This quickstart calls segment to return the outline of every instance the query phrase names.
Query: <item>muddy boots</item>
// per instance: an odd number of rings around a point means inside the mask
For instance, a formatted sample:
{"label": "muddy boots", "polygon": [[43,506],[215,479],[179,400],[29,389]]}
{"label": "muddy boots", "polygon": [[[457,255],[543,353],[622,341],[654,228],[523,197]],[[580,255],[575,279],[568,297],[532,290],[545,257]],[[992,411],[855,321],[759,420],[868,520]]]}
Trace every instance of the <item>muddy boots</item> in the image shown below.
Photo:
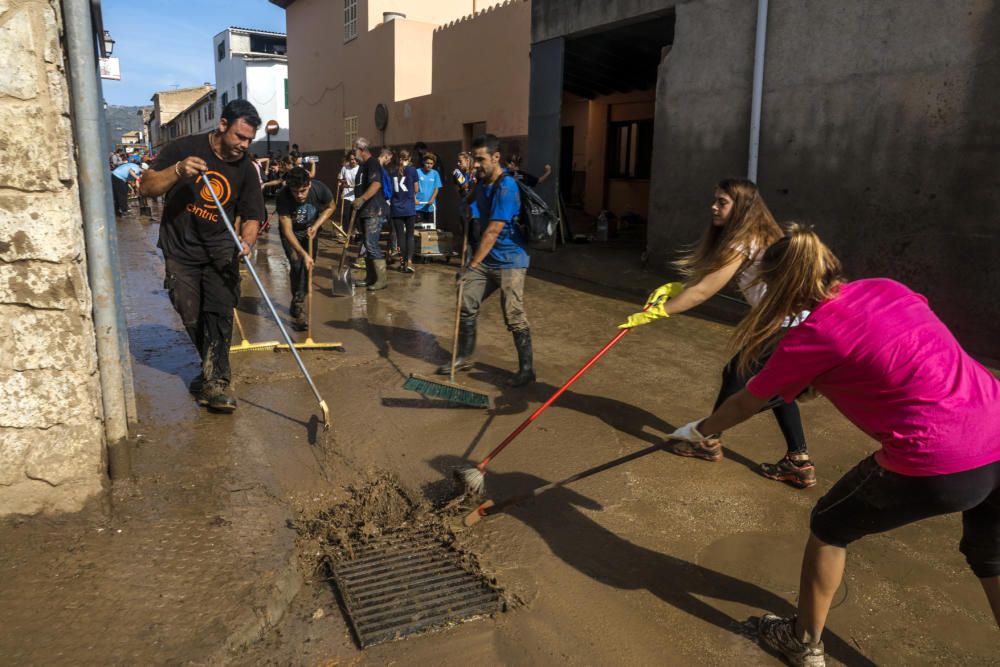
{"label": "muddy boots", "polygon": [[506,385],[513,387],[520,387],[535,381],[536,377],[533,367],[533,355],[530,329],[525,329],[513,332],[514,343],[518,354],[519,368],[517,372],[514,376],[507,380]]}
{"label": "muddy boots", "polygon": [[[474,351],[476,343],[476,325],[475,321],[471,322],[462,321],[460,324],[458,342],[457,356],[455,362],[455,372],[471,368],[473,364],[471,357]],[[451,360],[440,366],[436,372],[440,375],[451,375]]]}
{"label": "muddy boots", "polygon": [[355,280],[354,283],[355,287],[370,286],[376,282],[374,265],[373,261],[367,255],[361,259],[363,259],[366,272],[365,278],[362,280]]}
{"label": "muddy boots", "polygon": [[210,410],[216,412],[229,413],[234,412],[237,406],[237,401],[227,383],[212,382],[204,385],[201,391],[197,396],[197,401],[199,405],[206,407]]}
{"label": "muddy boots", "polygon": [[298,331],[304,331],[307,327],[306,315],[303,306],[305,295],[296,295],[293,300],[289,309],[289,313],[293,319],[292,328]]}
{"label": "muddy boots", "polygon": [[374,282],[368,285],[367,289],[370,291],[382,290],[388,286],[387,277],[387,263],[386,259],[376,259],[372,260],[375,277]]}

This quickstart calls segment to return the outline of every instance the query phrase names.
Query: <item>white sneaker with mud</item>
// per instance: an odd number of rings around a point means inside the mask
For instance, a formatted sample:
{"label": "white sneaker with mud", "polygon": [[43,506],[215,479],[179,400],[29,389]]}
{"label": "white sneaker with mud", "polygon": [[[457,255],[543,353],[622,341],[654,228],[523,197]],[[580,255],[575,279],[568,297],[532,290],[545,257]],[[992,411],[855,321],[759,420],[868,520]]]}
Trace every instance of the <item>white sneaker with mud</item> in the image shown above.
{"label": "white sneaker with mud", "polygon": [[802,641],[796,636],[795,627],[796,617],[784,618],[768,613],[760,618],[758,628],[758,637],[761,643],[770,649],[780,654],[794,667],[825,667],[825,650],[822,641],[813,644],[808,644]]}
{"label": "white sneaker with mud", "polygon": [[690,442],[678,440],[671,444],[670,450],[677,455],[689,457],[698,458],[712,462],[717,462],[722,460],[724,456],[720,440],[716,439],[700,442]]}

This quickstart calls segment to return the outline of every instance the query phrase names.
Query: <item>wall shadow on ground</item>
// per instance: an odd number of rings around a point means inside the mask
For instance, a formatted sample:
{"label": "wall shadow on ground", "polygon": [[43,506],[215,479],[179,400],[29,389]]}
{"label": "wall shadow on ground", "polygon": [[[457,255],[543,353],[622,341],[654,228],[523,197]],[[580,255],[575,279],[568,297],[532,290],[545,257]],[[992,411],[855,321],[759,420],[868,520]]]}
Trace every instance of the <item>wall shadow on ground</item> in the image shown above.
{"label": "wall shadow on ground", "polygon": [[200,369],[200,362],[198,354],[185,331],[158,324],[140,324],[129,327],[128,332],[131,352],[134,360],[142,365],[161,372],[179,377],[187,383],[197,375]]}

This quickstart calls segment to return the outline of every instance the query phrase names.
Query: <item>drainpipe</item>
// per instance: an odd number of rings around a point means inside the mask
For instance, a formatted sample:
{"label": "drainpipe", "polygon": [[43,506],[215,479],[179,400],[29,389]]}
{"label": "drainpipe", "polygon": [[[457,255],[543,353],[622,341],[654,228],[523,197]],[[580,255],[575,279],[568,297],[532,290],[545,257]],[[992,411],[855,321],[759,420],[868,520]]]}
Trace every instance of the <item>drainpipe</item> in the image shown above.
{"label": "drainpipe", "polygon": [[128,452],[125,441],[128,435],[125,387],[120,349],[120,330],[116,297],[116,268],[113,263],[115,255],[110,246],[113,236],[109,231],[115,223],[107,203],[111,175],[105,164],[103,145],[104,127],[90,2],[86,0],[63,0],[62,4],[71,95],[74,140],[77,148],[78,182],[85,238],[88,276],[92,294],[94,324],[110,475],[113,479],[128,473]]}
{"label": "drainpipe", "polygon": [[747,172],[749,180],[756,182],[758,177],[758,168],[761,114],[766,35],[767,31],[768,0],[758,0],[752,93],[748,167]]}

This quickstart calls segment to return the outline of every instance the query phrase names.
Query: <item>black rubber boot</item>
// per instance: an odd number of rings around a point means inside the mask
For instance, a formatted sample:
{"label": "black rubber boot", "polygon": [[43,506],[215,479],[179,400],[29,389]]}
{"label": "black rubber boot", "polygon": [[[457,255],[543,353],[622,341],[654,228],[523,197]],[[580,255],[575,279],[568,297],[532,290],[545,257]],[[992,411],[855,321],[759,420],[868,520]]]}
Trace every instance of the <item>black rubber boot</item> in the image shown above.
{"label": "black rubber boot", "polygon": [[370,291],[375,291],[383,289],[388,286],[387,271],[387,263],[385,259],[377,259],[372,260],[375,276],[375,281],[366,288]]}
{"label": "black rubber boot", "polygon": [[536,377],[533,367],[533,354],[530,330],[527,329],[513,332],[514,343],[518,354],[519,366],[518,372],[505,383],[509,386],[514,387],[523,386],[535,381]]}
{"label": "black rubber boot", "polygon": [[236,410],[237,405],[237,401],[228,386],[220,383],[210,383],[205,385],[202,391],[198,396],[198,403],[212,411],[217,412],[230,413]]}
{"label": "black rubber boot", "polygon": [[199,373],[191,382],[188,387],[190,393],[196,396],[200,394],[203,390],[205,385],[205,378],[203,374]]}
{"label": "black rubber boot", "polygon": [[303,313],[303,308],[304,296],[295,296],[290,305],[289,311],[290,315],[293,319],[299,318]]}
{"label": "black rubber boot", "polygon": [[364,259],[366,274],[364,280],[354,280],[354,286],[366,286],[374,284],[376,280],[374,265],[372,260],[367,255],[362,259]]}
{"label": "black rubber boot", "polygon": [[[457,356],[455,363],[455,372],[469,369],[474,365],[471,357],[475,349],[476,341],[476,324],[474,321],[470,323],[464,322],[460,322]],[[436,372],[440,375],[451,375],[451,362],[450,361],[440,366]]]}

